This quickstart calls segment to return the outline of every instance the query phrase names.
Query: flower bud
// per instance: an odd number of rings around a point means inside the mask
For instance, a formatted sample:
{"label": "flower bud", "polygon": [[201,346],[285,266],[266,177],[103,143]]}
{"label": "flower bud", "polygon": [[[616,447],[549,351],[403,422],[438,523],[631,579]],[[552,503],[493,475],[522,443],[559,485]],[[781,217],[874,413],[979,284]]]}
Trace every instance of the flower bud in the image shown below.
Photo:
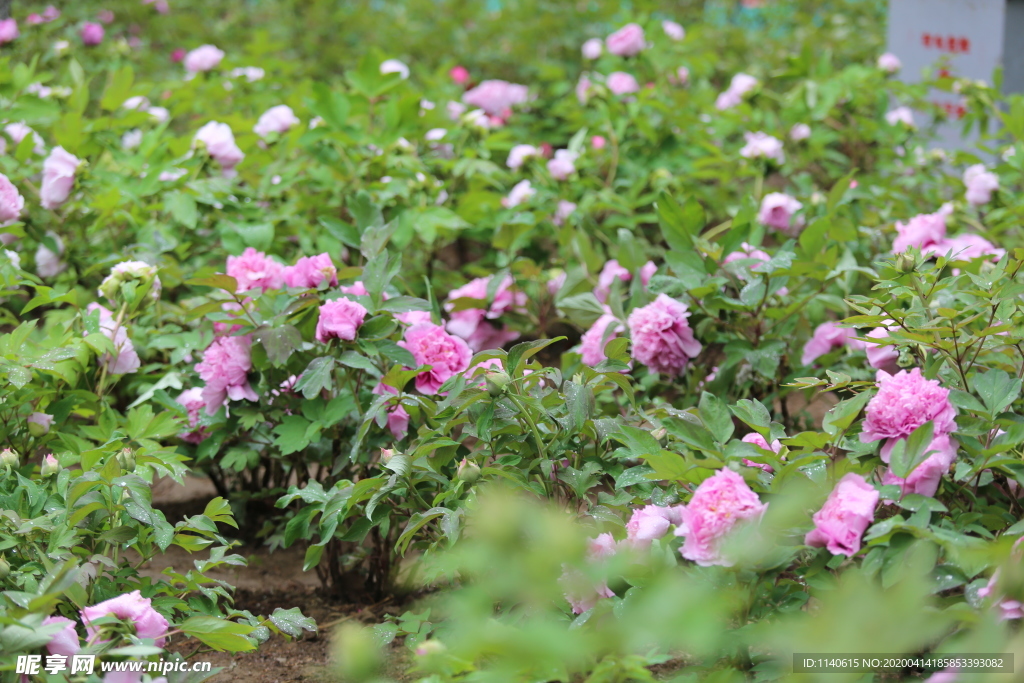
{"label": "flower bud", "polygon": [[469,461],[464,457],[457,468],[457,478],[462,481],[468,484],[472,484],[479,479],[481,472],[480,467],[474,463]]}
{"label": "flower bud", "polygon": [[509,375],[502,371],[490,371],[485,376],[485,385],[491,398],[496,398],[501,395],[506,391],[507,387],[511,381]]}
{"label": "flower bud", "polygon": [[382,448],[380,452],[380,463],[385,464],[396,454],[395,450]]}
{"label": "flower bud", "polygon": [[157,274],[158,268],[141,261],[131,261],[120,263],[114,266],[109,274],[103,281],[98,290],[99,295],[114,302],[124,283],[133,283],[140,293],[147,292],[153,300],[159,300],[161,291],[161,283]]}
{"label": "flower bud", "polygon": [[0,556],[0,580],[4,579],[9,575],[10,571],[10,566],[3,556]]}
{"label": "flower bud", "polygon": [[897,361],[897,365],[902,368],[908,368],[914,366],[916,363],[913,354],[909,348],[900,349]]}
{"label": "flower bud", "polygon": [[48,477],[55,475],[59,472],[61,468],[59,463],[53,454],[47,454],[44,458],[41,467],[41,476]]}
{"label": "flower bud", "polygon": [[653,436],[656,440],[660,441],[665,438],[667,434],[667,430],[663,427],[659,427],[651,432],[651,436]]}
{"label": "flower bud", "polygon": [[908,253],[904,253],[897,258],[896,265],[897,270],[905,274],[913,272],[916,267],[916,263],[914,257]]}
{"label": "flower bud", "polygon": [[123,471],[130,472],[134,471],[136,466],[136,460],[134,452],[129,448],[123,448],[116,457],[119,465]]}
{"label": "flower bud", "polygon": [[49,432],[50,427],[54,420],[54,417],[45,413],[34,412],[27,418],[28,427],[30,434],[34,437],[38,438],[45,435]]}
{"label": "flower bud", "polygon": [[19,455],[14,451],[8,448],[0,452],[0,466],[3,466],[11,468],[19,467],[20,461]]}

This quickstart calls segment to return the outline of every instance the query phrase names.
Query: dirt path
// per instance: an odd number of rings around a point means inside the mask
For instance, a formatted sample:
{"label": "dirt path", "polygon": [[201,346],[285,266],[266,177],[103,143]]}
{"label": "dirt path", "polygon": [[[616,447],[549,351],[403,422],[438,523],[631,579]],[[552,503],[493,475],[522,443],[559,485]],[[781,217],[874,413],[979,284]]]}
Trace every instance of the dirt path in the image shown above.
{"label": "dirt path", "polygon": [[[245,545],[233,550],[248,559],[248,567],[229,566],[224,570],[213,570],[207,576],[225,581],[236,587],[236,607],[267,616],[277,607],[287,608],[298,607],[320,625],[354,614],[358,617],[359,606],[334,603],[324,598],[316,573],[302,571],[303,549],[295,547],[271,553],[264,547]],[[209,680],[215,683],[244,680],[250,683],[282,683],[298,681],[330,681],[325,667],[328,661],[329,633],[323,632],[290,642],[277,635],[253,653],[233,654],[216,652],[197,654],[194,661],[211,661],[214,666],[224,670]],[[210,499],[218,495],[208,479],[189,477],[183,487],[166,478],[153,485],[153,503],[171,518],[200,513]],[[168,566],[182,573],[191,568],[194,560],[203,558],[201,554],[191,554],[178,547],[173,547],[142,568],[140,574],[155,578]],[[173,643],[172,649],[185,654],[193,652],[201,645],[192,639]]]}

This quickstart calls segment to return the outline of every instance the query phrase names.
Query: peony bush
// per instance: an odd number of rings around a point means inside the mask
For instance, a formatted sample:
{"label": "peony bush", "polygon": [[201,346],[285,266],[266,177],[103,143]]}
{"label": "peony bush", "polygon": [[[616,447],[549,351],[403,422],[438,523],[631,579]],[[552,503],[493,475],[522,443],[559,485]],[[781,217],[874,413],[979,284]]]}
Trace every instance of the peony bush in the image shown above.
{"label": "peony bush", "polygon": [[[989,85],[937,74],[914,86],[899,82],[900,55],[883,53],[872,3],[783,3],[706,13],[651,3],[629,10],[601,2],[556,13],[521,2],[496,10],[409,1],[358,12],[326,2],[253,6],[127,1],[65,8],[21,7],[0,24],[0,315],[0,526],[0,670],[13,670],[16,655],[182,656],[186,637],[218,650],[250,651],[276,633],[297,637],[317,626],[294,609],[263,616],[233,608],[230,588],[206,572],[245,559],[228,553],[242,536],[276,549],[298,546],[327,596],[351,603],[409,599],[410,610],[366,629],[351,623],[338,632],[331,667],[345,680],[378,680],[397,671],[425,681],[526,680],[795,680],[793,653],[1024,653],[1021,637],[1024,329],[1018,190],[1024,180],[1024,105]],[[202,513],[171,525],[151,499],[153,481],[207,476],[219,492]],[[938,150],[933,141],[931,87],[963,98],[963,129],[979,133],[978,151]],[[198,555],[193,568],[143,580],[137,567],[174,544]],[[977,673],[916,667],[888,674],[908,679],[969,680]]]}

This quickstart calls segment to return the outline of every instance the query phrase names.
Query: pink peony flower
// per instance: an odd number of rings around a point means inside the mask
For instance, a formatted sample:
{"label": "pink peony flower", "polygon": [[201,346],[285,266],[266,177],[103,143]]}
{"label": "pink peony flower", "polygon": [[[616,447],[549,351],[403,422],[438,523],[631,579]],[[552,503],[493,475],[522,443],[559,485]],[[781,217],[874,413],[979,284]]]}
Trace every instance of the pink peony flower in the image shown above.
{"label": "pink peony flower", "polygon": [[591,38],[582,44],[581,52],[584,59],[591,60],[595,60],[599,58],[603,52],[603,41],[597,38]]}
{"label": "pink peony flower", "polygon": [[283,267],[282,274],[283,280],[288,287],[317,288],[322,282],[326,282],[331,286],[337,286],[338,282],[336,269],[329,254],[323,253],[310,257],[301,257],[294,266]]}
{"label": "pink peony flower", "polygon": [[203,143],[210,156],[226,171],[230,171],[244,159],[245,155],[236,144],[231,128],[226,124],[214,121],[210,121],[197,131],[193,141]]}
{"label": "pink peony flower", "polygon": [[552,177],[557,180],[565,180],[576,171],[574,163],[578,155],[568,150],[559,150],[554,153],[554,158],[547,162],[547,168]]}
{"label": "pink peony flower", "polygon": [[[408,432],[408,428],[410,417],[408,413],[399,402],[388,407],[387,424],[389,430],[395,439],[402,439]],[[383,395],[385,392],[393,395],[398,395],[398,390],[391,386],[380,382],[373,388],[373,393],[377,395]]]}
{"label": "pink peony flower", "polygon": [[769,445],[766,439],[760,434],[755,431],[744,436],[741,441],[751,444],[768,451],[771,451],[777,454],[781,451],[782,445],[780,440],[776,439]]}
{"label": "pink peony flower", "polygon": [[629,521],[626,526],[627,532],[627,540],[633,547],[638,549],[650,547],[652,541],[662,538],[668,531],[670,526],[676,521],[674,512],[671,508],[649,505],[634,510]]}
{"label": "pink peony flower", "polygon": [[[1024,619],[1024,604],[1020,601],[1008,599],[1004,597],[995,601],[1000,610],[1000,620]],[[994,592],[999,581],[1000,570],[998,568],[993,574],[986,586],[978,590],[978,596],[983,599],[990,597]],[[1020,544],[1020,540],[1014,546],[1015,549]]]}
{"label": "pink peony flower", "polygon": [[920,214],[913,217],[905,223],[897,221],[894,226],[898,234],[893,243],[893,253],[902,253],[912,246],[923,251],[942,242],[945,238],[947,229],[946,218],[952,211],[952,206],[944,205],[940,210],[932,214]]}
{"label": "pink peony flower", "polygon": [[104,24],[110,24],[115,20],[115,16],[113,12],[107,9],[103,9],[98,12],[97,17],[100,22]]}
{"label": "pink peony flower", "polygon": [[[605,263],[598,277],[598,283],[593,292],[596,298],[602,303],[606,302],[613,283],[616,279],[626,282],[632,281],[632,273],[618,263],[614,258]],[[649,261],[641,267],[641,282],[645,288],[657,270],[657,265]]]}
{"label": "pink peony flower", "polygon": [[0,21],[0,45],[2,45],[13,41],[20,36],[16,20],[13,18],[8,18]]}
{"label": "pink peony flower", "polygon": [[690,72],[688,68],[684,66],[680,66],[676,70],[674,74],[670,73],[668,77],[669,82],[678,86],[685,86],[689,83],[690,77]]}
{"label": "pink peony flower", "polygon": [[450,320],[446,327],[447,331],[465,340],[474,352],[490,348],[497,348],[519,337],[518,333],[503,331],[484,321],[495,319],[508,312],[522,312],[527,301],[525,293],[511,290],[514,282],[511,276],[506,276],[495,290],[494,299],[484,308],[470,308],[456,311],[454,301],[461,298],[467,298],[487,301],[491,277],[475,279],[465,285],[450,292],[443,308],[450,313]]}
{"label": "pink peony flower", "polygon": [[106,353],[100,358],[100,364],[105,367],[108,373],[112,375],[126,374],[137,371],[141,365],[141,361],[135,350],[124,325],[118,322],[110,311],[96,302],[91,302],[87,308],[88,312],[98,311],[100,332],[112,342],[115,351],[113,355]]}
{"label": "pink peony flower", "polygon": [[142,0],[142,4],[147,5],[152,4],[155,10],[160,14],[165,15],[169,13],[170,9],[168,0]]}
{"label": "pink peony flower", "polygon": [[850,472],[842,478],[830,494],[822,509],[812,515],[816,527],[805,535],[805,541],[807,545],[819,547],[825,546],[832,555],[845,555],[852,558],[860,549],[862,536],[874,518],[874,510],[879,500],[879,492],[860,475]]}
{"label": "pink peony flower", "polygon": [[187,55],[186,51],[182,48],[177,48],[172,51],[171,55],[171,59],[172,63],[180,63],[185,59]]}
{"label": "pink peony flower", "polygon": [[397,73],[403,80],[408,79],[410,72],[408,65],[397,59],[387,59],[380,64],[379,70],[381,74]]}
{"label": "pink peony flower", "polygon": [[98,23],[87,22],[81,27],[80,36],[84,45],[89,46],[95,46],[101,44],[105,35],[105,31],[102,25]]}
{"label": "pink peony flower", "polygon": [[739,523],[760,519],[768,505],[762,504],[757,495],[748,486],[741,476],[729,469],[722,469],[701,483],[696,490],[689,504],[681,509],[681,523],[674,533],[686,539],[680,551],[684,558],[695,562],[701,566],[732,566],[733,561],[723,554],[723,542]]}
{"label": "pink peony flower", "polygon": [[177,402],[187,410],[189,431],[179,434],[179,438],[188,443],[199,444],[209,436],[205,427],[199,425],[200,412],[207,407],[203,397],[203,388],[196,387],[187,390],[178,396]]}
{"label": "pink peony flower", "polygon": [[53,5],[48,5],[43,13],[43,18],[47,21],[53,21],[61,16],[61,12]]}
{"label": "pink peony flower", "polygon": [[624,72],[617,71],[610,74],[606,80],[606,84],[611,92],[616,95],[622,95],[637,92],[641,89],[634,76]]}
{"label": "pink peony flower", "polygon": [[746,143],[739,153],[742,157],[750,159],[762,158],[776,161],[780,165],[785,162],[785,156],[783,150],[782,142],[776,138],[763,132],[759,131],[754,133],[744,132]]}
{"label": "pink peony flower", "polygon": [[1005,255],[1005,250],[997,247],[981,236],[969,233],[964,233],[952,238],[946,238],[922,250],[924,254],[937,256],[951,254],[954,260],[969,261],[979,258],[989,257],[995,262]]}
{"label": "pink peony flower", "polygon": [[251,387],[247,376],[252,367],[251,358],[251,338],[247,336],[217,337],[204,352],[202,361],[195,366],[196,371],[205,383],[201,396],[206,405],[206,414],[213,415],[230,400],[235,401],[244,399],[256,402],[259,397]]}
{"label": "pink peony flower", "polygon": [[606,44],[608,51],[612,54],[620,56],[632,56],[637,54],[643,50],[646,46],[644,31],[642,27],[635,23],[630,23],[609,35],[606,40]]}
{"label": "pink peony flower", "polygon": [[591,89],[593,84],[588,75],[589,74],[583,73],[580,77],[575,88],[575,93],[580,104],[586,104],[589,98]]}
{"label": "pink peony flower", "polygon": [[592,326],[581,337],[580,353],[584,364],[593,367],[607,359],[604,349],[608,341],[617,337],[620,332],[625,330],[625,326],[609,312],[598,318]]}
{"label": "pink peony flower", "polygon": [[289,106],[283,104],[272,107],[261,115],[253,129],[256,134],[265,139],[271,133],[275,133],[282,134],[286,132],[292,127],[301,123]]}
{"label": "pink peony flower", "polygon": [[264,291],[281,288],[284,283],[284,266],[252,247],[248,247],[240,256],[227,256],[226,274],[234,278],[238,284],[237,293],[242,293],[254,288],[259,287]]}
{"label": "pink peony flower", "polygon": [[[765,262],[770,260],[770,255],[763,251],[743,241],[740,246],[740,250],[730,253],[723,258],[722,263],[723,266],[736,261],[743,260],[755,260]],[[748,274],[742,271],[737,270],[736,273],[739,278],[744,280],[748,279]]]}
{"label": "pink peony flower", "polygon": [[528,180],[522,180],[514,186],[507,197],[502,198],[501,203],[503,207],[510,208],[520,205],[536,194],[536,190],[532,189],[532,183]]}
{"label": "pink peony flower", "polygon": [[80,640],[76,628],[76,621],[60,616],[48,616],[42,622],[42,626],[57,625],[63,625],[62,629],[52,636],[46,647],[49,654],[70,657],[80,652]]}
{"label": "pink peony flower", "polygon": [[368,312],[362,305],[347,298],[342,298],[335,300],[327,301],[321,306],[315,336],[318,341],[324,343],[335,338],[350,341],[354,340],[358,329],[362,324]]}
{"label": "pink peony flower", "polygon": [[732,79],[728,88],[720,94],[716,100],[715,106],[719,111],[730,109],[736,106],[742,102],[744,96],[758,85],[758,80],[752,76],[744,73],[737,73]]}
{"label": "pink peony flower", "polygon": [[909,107],[901,106],[890,111],[885,114],[885,119],[888,124],[894,126],[898,124],[902,124],[909,128],[915,128],[916,126],[914,122],[913,113]]}
{"label": "pink peony flower", "polygon": [[559,200],[555,213],[552,218],[552,222],[556,225],[559,226],[563,225],[566,219],[578,208],[576,203],[563,200]]}
{"label": "pink peony flower", "polygon": [[48,433],[55,419],[55,417],[46,413],[34,412],[29,415],[26,421],[29,425],[33,424],[37,425],[42,435]]}
{"label": "pink peony flower", "polygon": [[37,13],[30,13],[26,18],[26,22],[30,25],[38,25],[46,22],[43,16]]}
{"label": "pink peony flower", "polygon": [[768,194],[763,198],[757,219],[763,224],[776,229],[790,236],[798,235],[804,224],[803,216],[795,216],[796,212],[803,208],[803,204],[793,197],[783,193],[774,192]]}
{"label": "pink peony flower", "polygon": [[462,372],[468,368],[472,354],[466,342],[460,338],[450,334],[441,326],[425,322],[411,326],[406,330],[404,338],[399,344],[413,355],[417,365],[430,365],[430,369],[420,373],[415,380],[417,390],[425,394],[435,394],[443,383],[454,375]]}
{"label": "pink peony flower", "polygon": [[40,192],[41,204],[44,208],[52,210],[62,205],[68,198],[74,186],[76,172],[82,161],[59,146],[53,149],[43,164],[43,177]]}
{"label": "pink peony flower", "polygon": [[486,80],[464,93],[462,100],[467,104],[481,109],[491,116],[503,116],[516,105],[525,103],[528,99],[528,86],[510,83],[502,80]]}
{"label": "pink peony flower", "polygon": [[[770,446],[764,437],[755,431],[744,436],[741,440],[768,451],[778,454],[782,448],[781,442],[777,439],[772,442]],[[742,463],[749,467],[755,467],[769,473],[774,473],[774,468],[765,463],[759,463],[743,457]]]}
{"label": "pink peony flower", "polygon": [[665,20],[661,22],[663,30],[669,38],[675,41],[682,41],[685,37],[685,29],[679,23],[669,20]]}
{"label": "pink peony flower", "polygon": [[464,66],[458,65],[449,70],[449,76],[456,84],[463,85],[469,82],[470,76],[469,72]]}
{"label": "pink peony flower", "polygon": [[877,63],[878,68],[889,73],[894,73],[898,71],[902,68],[902,64],[899,58],[894,53],[887,52],[879,56]]}
{"label": "pink peony flower", "polygon": [[32,129],[22,122],[12,122],[4,126],[4,131],[11,139],[15,145],[19,145],[26,136],[31,135],[34,143],[33,150],[34,154],[41,154],[45,153],[45,146],[41,137]]}
{"label": "pink peony flower", "polygon": [[368,296],[369,293],[362,281],[356,281],[351,285],[343,285],[339,288],[342,293],[355,296]]}
{"label": "pink peony flower", "polygon": [[207,44],[188,52],[185,56],[183,62],[185,67],[188,71],[193,73],[209,71],[213,69],[219,65],[225,55],[223,51],[212,45]]}
{"label": "pink peony flower", "polygon": [[963,180],[966,187],[966,200],[973,205],[978,206],[988,203],[992,197],[992,193],[999,189],[999,178],[993,173],[986,170],[984,164],[977,164],[969,167],[964,173]]}
{"label": "pink peony flower", "polygon": [[552,295],[556,295],[564,285],[567,279],[567,273],[564,271],[559,272],[547,282],[547,290]]}
{"label": "pink peony flower", "polygon": [[789,135],[790,139],[794,142],[799,142],[811,137],[811,129],[809,125],[805,123],[797,123],[791,127]]}
{"label": "pink peony flower", "polygon": [[[956,457],[958,445],[956,441],[950,438],[948,434],[937,434],[925,451],[932,453],[904,479],[895,475],[890,468],[883,476],[882,481],[884,485],[901,485],[902,495],[915,494],[926,496],[934,496],[938,488],[942,475],[948,472]],[[890,452],[883,450],[884,460],[888,462],[892,446],[896,443],[896,439],[892,439],[886,444]]]}
{"label": "pink peony flower", "polygon": [[938,381],[926,379],[918,367],[909,371],[903,370],[893,375],[880,370],[877,375],[878,392],[868,403],[860,439],[864,443],[888,439],[880,454],[884,462],[889,462],[889,455],[896,441],[906,438],[919,427],[927,422],[932,421],[935,437],[955,431],[956,408],[949,402],[949,390],[941,387]]}
{"label": "pink peony flower", "polygon": [[[586,580],[577,570],[567,569],[563,574],[560,581],[566,590],[565,597],[570,604],[575,614],[580,614],[593,608],[601,597],[616,597],[604,581],[596,586],[586,586]],[[588,561],[597,562],[614,554],[616,547],[616,542],[610,533],[605,533],[590,541],[587,556]]]}
{"label": "pink peony flower", "polygon": [[10,180],[4,174],[0,173],[0,225],[18,220],[24,207],[24,199]]}
{"label": "pink peony flower", "polygon": [[83,608],[81,613],[82,621],[86,628],[87,640],[94,641],[98,631],[97,627],[92,626],[92,622],[108,616],[113,616],[133,626],[136,634],[139,638],[154,639],[158,647],[164,644],[169,625],[166,619],[152,607],[151,599],[142,597],[140,591],[136,590],[119,596],[90,607]]}
{"label": "pink peony flower", "polygon": [[[899,356],[898,348],[894,345],[883,345],[867,342],[865,346],[868,363],[873,368],[893,374],[899,371],[897,363]],[[881,327],[871,331],[866,336],[873,339],[885,339],[889,337],[889,328]]]}
{"label": "pink peony flower", "polygon": [[536,146],[525,144],[515,145],[510,151],[507,160],[507,167],[514,170],[521,167],[525,160],[531,157],[538,157],[542,154]]}
{"label": "pink peony flower", "polygon": [[841,328],[837,323],[829,321],[821,324],[815,330],[810,340],[805,344],[801,361],[803,365],[810,365],[814,360],[836,348],[845,346],[857,334],[855,330],[847,328]]}
{"label": "pink peony flower", "polygon": [[628,323],[633,345],[632,357],[656,372],[672,377],[680,374],[685,368],[689,359],[697,356],[703,347],[696,341],[686,319],[690,315],[685,305],[660,293],[655,300],[646,306],[635,309],[629,314]]}

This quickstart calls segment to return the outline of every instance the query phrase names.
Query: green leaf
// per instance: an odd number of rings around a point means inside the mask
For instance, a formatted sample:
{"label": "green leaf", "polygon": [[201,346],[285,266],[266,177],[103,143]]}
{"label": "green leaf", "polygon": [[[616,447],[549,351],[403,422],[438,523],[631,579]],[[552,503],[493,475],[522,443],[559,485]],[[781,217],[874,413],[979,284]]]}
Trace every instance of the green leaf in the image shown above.
{"label": "green leaf", "polygon": [[766,407],[757,400],[745,399],[741,399],[734,405],[729,407],[733,414],[749,426],[753,428],[764,436],[767,436],[771,421],[771,417],[769,412]]}
{"label": "green leaf", "polygon": [[203,286],[225,290],[232,294],[236,293],[238,288],[238,284],[234,277],[223,274],[216,274],[211,276],[186,280],[185,284],[196,286]]}
{"label": "green leaf", "polygon": [[983,373],[976,374],[973,380],[974,390],[981,398],[991,415],[995,415],[1001,412],[1017,398],[1021,391],[1022,383],[1020,379],[1013,378],[1006,372],[997,368],[993,368]]}
{"label": "green leaf", "polygon": [[298,415],[286,415],[281,423],[275,427],[273,432],[279,436],[274,442],[281,450],[281,455],[286,455],[303,450],[310,444],[307,435],[307,431],[311,423],[303,417]]}
{"label": "green leaf", "polygon": [[337,360],[343,366],[364,370],[377,375],[378,370],[371,360],[355,351],[351,350],[344,352]]}
{"label": "green leaf", "polygon": [[283,633],[296,638],[301,636],[304,630],[313,633],[317,633],[317,627],[315,622],[312,618],[304,616],[298,607],[289,609],[277,608],[269,617],[272,624]]}
{"label": "green leaf", "polygon": [[449,515],[453,512],[450,509],[442,507],[435,507],[426,511],[413,514],[410,518],[408,524],[396,543],[395,548],[399,553],[403,553],[413,538],[414,534],[430,521],[439,517]]}
{"label": "green leaf", "polygon": [[558,299],[557,307],[574,323],[582,327],[590,327],[605,311],[604,307],[590,291]]}
{"label": "green leaf", "polygon": [[668,432],[688,445],[704,452],[720,456],[721,452],[715,445],[711,432],[702,426],[681,418],[669,417],[662,420],[662,424]]}
{"label": "green leaf", "polygon": [[335,363],[334,357],[320,357],[311,361],[301,375],[295,386],[295,390],[301,392],[306,399],[311,399],[325,389],[330,389],[333,385],[332,375]]}
{"label": "green leaf", "polygon": [[916,429],[907,439],[898,441],[890,454],[890,466],[894,475],[903,479],[907,478],[920,464],[924,462],[933,451],[928,451],[928,447],[932,442],[934,425],[930,420]]}
{"label": "green leaf", "polygon": [[253,336],[264,348],[271,363],[278,367],[284,365],[293,352],[302,344],[302,336],[298,329],[291,325],[286,324],[275,328],[262,326],[253,332]]}
{"label": "green leaf", "polygon": [[704,424],[711,432],[719,443],[726,443],[734,432],[734,426],[731,414],[727,406],[722,400],[707,392],[703,392],[698,406],[700,416]]}
{"label": "green leaf", "polygon": [[218,651],[241,652],[250,651],[256,649],[256,644],[244,637],[253,631],[255,627],[211,616],[192,616],[179,626],[180,630],[189,636],[194,637],[213,649]]}
{"label": "green leaf", "polygon": [[196,228],[198,221],[198,209],[197,204],[192,195],[181,191],[176,191],[165,194],[164,198],[164,205],[175,221],[185,227],[192,229]]}
{"label": "green leaf", "polygon": [[508,353],[506,365],[506,371],[511,377],[516,378],[522,376],[521,367],[531,357],[544,348],[554,343],[566,339],[562,336],[549,339],[542,339],[516,344]]}
{"label": "green leaf", "polygon": [[126,64],[112,73],[100,103],[101,107],[109,112],[119,108],[128,97],[134,81],[134,74],[131,64]]}
{"label": "green leaf", "polygon": [[874,394],[874,391],[864,391],[852,398],[843,400],[826,412],[821,428],[828,434],[833,437],[849,427],[860,413],[862,409]]}
{"label": "green leaf", "polygon": [[310,105],[310,110],[317,116],[321,117],[325,123],[335,130],[343,130],[350,111],[350,104],[348,98],[344,94],[332,91],[326,83],[316,82],[312,88],[314,97]]}
{"label": "green leaf", "polygon": [[704,209],[695,199],[689,198],[682,207],[666,192],[661,192],[656,203],[656,208],[662,233],[671,250],[683,252],[692,250],[694,238],[699,235],[706,222]]}

